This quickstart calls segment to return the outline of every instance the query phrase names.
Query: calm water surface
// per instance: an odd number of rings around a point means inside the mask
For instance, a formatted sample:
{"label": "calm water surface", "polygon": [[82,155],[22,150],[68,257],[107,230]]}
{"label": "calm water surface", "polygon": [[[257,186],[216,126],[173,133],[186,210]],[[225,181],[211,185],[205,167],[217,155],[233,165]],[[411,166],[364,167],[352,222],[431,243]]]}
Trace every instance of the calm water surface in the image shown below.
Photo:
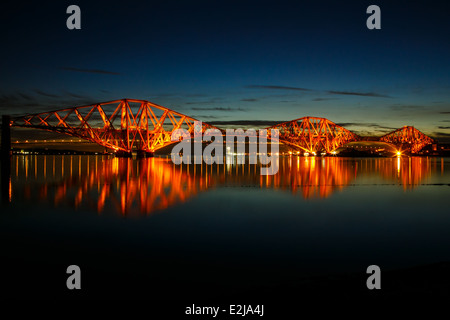
{"label": "calm water surface", "polygon": [[422,265],[450,260],[450,158],[330,158],[279,157],[279,174],[261,177],[259,165],[174,165],[168,158],[129,159],[94,156],[60,156],[16,156],[12,157],[10,189],[3,193],[0,220],[1,239],[4,246],[2,274],[8,274],[7,291],[11,296],[24,297],[53,297],[65,292],[66,266],[76,264],[82,268],[84,293],[92,297],[115,297],[127,290],[127,295],[151,298],[219,297],[223,294],[243,293],[260,288],[270,289],[282,285],[299,283],[310,276],[357,272],[364,273],[368,265],[376,264],[385,270]]}

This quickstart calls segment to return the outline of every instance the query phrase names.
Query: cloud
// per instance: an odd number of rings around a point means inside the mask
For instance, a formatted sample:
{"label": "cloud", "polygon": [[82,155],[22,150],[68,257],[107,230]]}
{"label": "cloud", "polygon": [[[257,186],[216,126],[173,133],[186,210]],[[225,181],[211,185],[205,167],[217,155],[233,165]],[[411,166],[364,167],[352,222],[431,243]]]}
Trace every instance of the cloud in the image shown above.
{"label": "cloud", "polygon": [[361,136],[377,136],[380,134],[386,134],[394,131],[399,128],[397,128],[386,126],[376,123],[353,122],[348,122],[344,123],[336,123],[336,124],[345,128],[352,131],[352,132]]}
{"label": "cloud", "polygon": [[33,96],[32,98],[30,95],[23,93],[18,93],[19,96],[26,100],[33,100]]}
{"label": "cloud", "polygon": [[246,88],[259,89],[266,89],[285,90],[304,91],[312,91],[312,89],[297,87],[282,86],[274,85],[248,85],[244,87]]}
{"label": "cloud", "polygon": [[378,129],[386,130],[390,130],[392,131],[397,129],[399,128],[390,127],[381,125],[377,123],[367,123],[359,122],[361,123],[355,122],[347,122],[345,123],[336,123],[336,124],[345,128],[350,127],[368,127]]}
{"label": "cloud", "polygon": [[246,102],[254,102],[259,101],[259,99],[253,98],[244,98],[246,99],[241,99],[241,101]]}
{"label": "cloud", "polygon": [[199,101],[197,102],[185,102],[186,105],[197,105],[212,104],[217,103],[213,101]]}
{"label": "cloud", "polygon": [[71,97],[79,99],[92,99],[88,96],[84,95],[71,92],[65,91],[64,94]]}
{"label": "cloud", "polygon": [[408,110],[422,110],[426,108],[424,106],[416,105],[406,105],[397,104],[389,106],[390,109],[395,111]]}
{"label": "cloud", "polygon": [[276,125],[280,123],[287,122],[285,121],[264,120],[235,120],[231,121],[215,121],[210,123],[218,126],[222,125],[243,126],[259,126],[268,127]]}
{"label": "cloud", "polygon": [[13,116],[18,116],[28,114],[32,114],[61,109],[73,106],[88,105],[94,103],[94,99],[84,95],[66,91],[61,93],[54,94],[41,90],[35,90],[31,92],[18,92],[14,94],[4,94],[0,95],[0,109],[2,113],[9,114]]}
{"label": "cloud", "polygon": [[330,94],[341,95],[352,95],[357,96],[374,97],[378,97],[389,98],[393,98],[390,96],[372,92],[364,93],[359,92],[341,91],[328,91],[326,92]]}
{"label": "cloud", "polygon": [[439,129],[450,129],[450,126],[438,126]]}
{"label": "cloud", "polygon": [[450,111],[443,111],[441,112],[439,113],[441,114],[450,114]]}
{"label": "cloud", "polygon": [[442,141],[450,141],[450,133],[440,132],[433,132],[431,136],[436,138]]}
{"label": "cloud", "polygon": [[314,101],[322,101],[333,100],[337,100],[337,98],[315,98],[311,100]]}
{"label": "cloud", "polygon": [[[307,88],[299,87],[284,86],[274,85],[248,85],[244,88],[261,89],[266,89],[285,90],[289,90],[307,92],[318,91],[316,90]],[[346,91],[326,90],[325,93],[336,95],[348,95],[359,96],[372,97],[393,98],[390,96],[373,92],[362,92]],[[328,98],[317,98],[312,101],[321,101]]]}
{"label": "cloud", "polygon": [[199,111],[239,111],[244,112],[247,110],[240,108],[227,108],[221,107],[207,108],[203,108],[193,107],[192,110]]}
{"label": "cloud", "polygon": [[2,94],[0,97],[0,103],[6,103],[20,100],[20,98],[13,94]]}
{"label": "cloud", "polygon": [[208,115],[189,115],[190,117],[201,120],[202,119],[213,119],[224,118],[224,116],[216,117],[218,116]]}
{"label": "cloud", "polygon": [[[202,105],[206,104],[210,105],[211,104],[215,104],[223,101],[223,98],[215,97],[210,99],[201,101],[189,101],[184,103],[187,105]],[[194,96],[201,96],[199,95],[191,95]],[[185,97],[181,96],[179,97],[183,98]]]}
{"label": "cloud", "polygon": [[195,97],[193,98],[202,97],[207,97],[207,96],[206,94],[194,93],[192,94],[187,94],[186,97]]}
{"label": "cloud", "polygon": [[35,90],[36,93],[43,96],[53,98],[57,98],[60,96],[46,92],[39,90]]}
{"label": "cloud", "polygon": [[115,75],[120,75],[120,73],[109,71],[97,69],[84,69],[69,67],[63,67],[59,69],[63,70],[76,72],[89,73],[102,74]]}
{"label": "cloud", "polygon": [[344,127],[359,126],[363,124],[359,123],[349,122],[346,122],[342,123],[335,123],[338,125]]}

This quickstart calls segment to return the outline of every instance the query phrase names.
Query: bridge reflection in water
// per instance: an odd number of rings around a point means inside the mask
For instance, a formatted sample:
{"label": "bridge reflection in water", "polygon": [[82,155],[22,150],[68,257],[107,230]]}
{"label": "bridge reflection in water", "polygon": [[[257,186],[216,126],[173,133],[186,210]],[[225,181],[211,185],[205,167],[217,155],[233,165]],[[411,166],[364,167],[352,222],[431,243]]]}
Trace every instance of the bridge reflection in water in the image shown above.
{"label": "bridge reflection in water", "polygon": [[444,158],[375,158],[359,159],[332,157],[321,158],[307,157],[282,157],[278,158],[279,172],[273,176],[260,176],[260,166],[247,164],[200,165],[174,165],[169,158],[146,158],[142,159],[118,158],[103,156],[66,156],[52,155],[48,156],[14,156],[12,161],[11,180],[11,202],[16,203],[22,200],[41,202],[58,207],[73,207],[79,210],[92,211],[100,213],[116,213],[133,216],[146,215],[180,204],[211,188],[230,187],[250,187],[279,189],[289,191],[304,198],[326,198],[350,185],[381,184],[392,184],[401,186],[406,190],[425,183],[433,174],[444,175]]}

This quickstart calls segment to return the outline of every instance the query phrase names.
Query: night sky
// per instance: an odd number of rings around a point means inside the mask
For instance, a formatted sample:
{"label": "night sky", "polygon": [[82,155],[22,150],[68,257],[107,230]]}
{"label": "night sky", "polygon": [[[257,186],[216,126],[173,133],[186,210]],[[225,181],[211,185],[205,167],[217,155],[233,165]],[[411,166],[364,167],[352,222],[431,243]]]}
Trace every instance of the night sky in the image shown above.
{"label": "night sky", "polygon": [[[381,135],[405,125],[412,125],[429,135],[443,141],[450,140],[450,8],[445,1],[229,1],[129,1],[38,1],[28,4],[19,1],[3,4],[0,9],[1,59],[0,114],[20,115],[125,98],[144,99],[221,127],[248,127],[253,124],[264,127],[275,121],[285,121],[307,116],[324,117],[362,135]],[[381,30],[370,30],[366,28],[367,8],[371,3],[381,7]],[[68,30],[66,9],[71,3],[81,7],[81,30]]]}

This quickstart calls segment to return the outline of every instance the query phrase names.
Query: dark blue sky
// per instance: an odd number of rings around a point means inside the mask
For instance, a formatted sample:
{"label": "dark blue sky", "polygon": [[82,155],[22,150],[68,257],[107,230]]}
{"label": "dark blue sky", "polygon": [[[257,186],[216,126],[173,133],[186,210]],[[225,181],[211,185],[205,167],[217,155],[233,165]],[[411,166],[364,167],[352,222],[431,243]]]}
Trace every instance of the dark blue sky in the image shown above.
{"label": "dark blue sky", "polygon": [[[427,134],[444,139],[450,135],[450,7],[443,1],[160,1],[97,1],[10,3],[0,8],[2,48],[0,52],[0,113],[20,114],[38,112],[123,98],[132,98],[148,100],[219,126],[242,127],[240,120],[255,121],[284,121],[306,116],[325,117],[360,134],[382,134],[404,125],[412,125]],[[67,30],[66,25],[66,7],[75,3],[81,7],[81,30]],[[366,25],[366,9],[371,3],[381,7],[381,30],[367,30]]]}

